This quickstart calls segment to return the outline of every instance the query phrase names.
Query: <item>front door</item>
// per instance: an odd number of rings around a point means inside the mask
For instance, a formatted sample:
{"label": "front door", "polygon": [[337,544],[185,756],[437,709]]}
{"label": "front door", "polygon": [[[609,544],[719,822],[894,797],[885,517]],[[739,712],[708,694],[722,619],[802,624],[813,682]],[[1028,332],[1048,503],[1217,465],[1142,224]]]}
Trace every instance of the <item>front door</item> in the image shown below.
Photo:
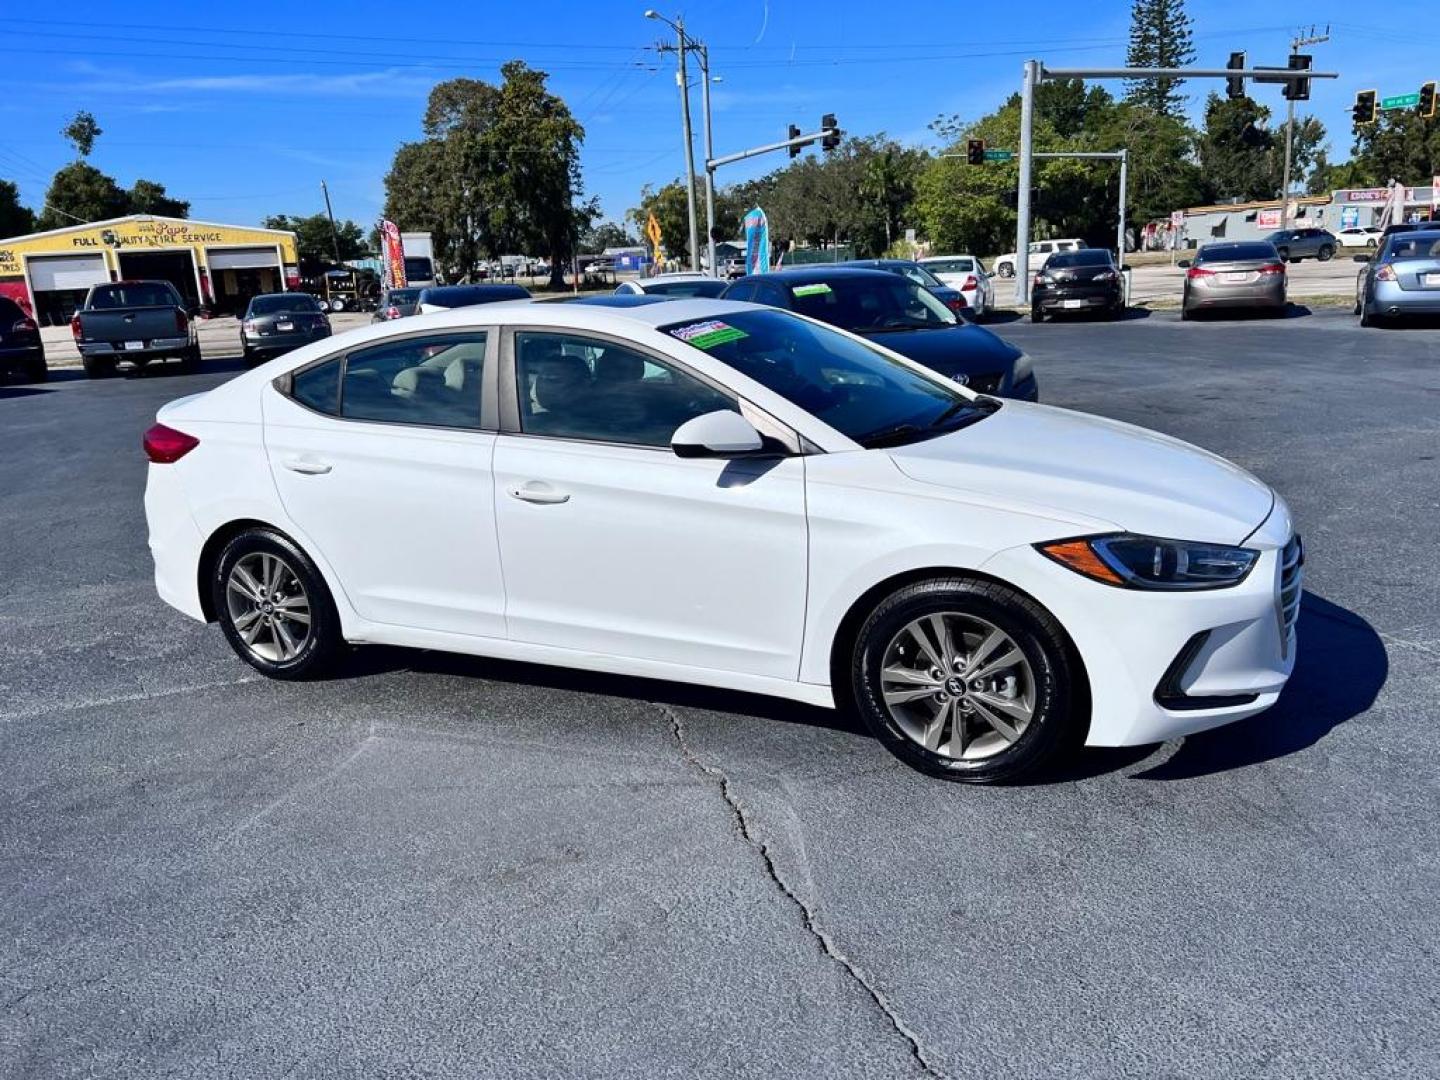
{"label": "front door", "polygon": [[495,509],[506,588],[507,630],[517,640],[610,655],[787,679],[797,678],[806,599],[807,541],[803,457],[737,461],[677,457],[669,448],[669,437],[686,419],[719,409],[737,409],[737,401],[672,361],[597,337],[547,331],[519,331],[513,335],[513,373],[515,402],[495,449]]}
{"label": "front door", "polygon": [[296,372],[289,391],[265,396],[265,435],[271,471],[287,513],[334,569],[341,589],[359,616],[380,623],[481,636],[504,637],[503,593],[493,517],[492,464],[496,434],[482,429],[482,395],[489,335],[482,331],[416,335],[365,348]]}

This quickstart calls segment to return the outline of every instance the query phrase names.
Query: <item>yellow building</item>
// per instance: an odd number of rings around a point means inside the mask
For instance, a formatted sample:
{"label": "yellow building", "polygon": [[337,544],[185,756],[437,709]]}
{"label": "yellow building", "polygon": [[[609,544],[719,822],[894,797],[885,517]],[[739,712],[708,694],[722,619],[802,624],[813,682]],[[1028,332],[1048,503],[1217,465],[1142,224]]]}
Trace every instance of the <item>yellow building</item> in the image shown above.
{"label": "yellow building", "polygon": [[241,311],[252,295],[299,287],[296,238],[293,232],[143,215],[134,215],[0,240],[0,293],[13,299],[44,325],[65,324],[92,285],[126,279],[169,280],[190,305],[224,313]]}

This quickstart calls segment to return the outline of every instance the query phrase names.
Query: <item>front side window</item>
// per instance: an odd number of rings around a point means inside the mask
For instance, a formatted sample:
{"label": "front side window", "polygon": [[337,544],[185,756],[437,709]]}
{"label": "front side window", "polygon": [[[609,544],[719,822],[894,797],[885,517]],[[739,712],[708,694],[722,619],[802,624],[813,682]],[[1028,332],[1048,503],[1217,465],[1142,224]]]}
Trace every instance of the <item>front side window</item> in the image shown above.
{"label": "front side window", "polygon": [[661,328],[664,333],[717,359],[759,383],[864,446],[884,446],[928,438],[979,419],[994,409],[993,403],[977,402],[938,376],[933,378],[865,343],[779,310],[731,311],[718,318],[681,323]]}
{"label": "front side window", "polygon": [[518,332],[515,336],[516,373],[521,430],[526,434],[667,448],[676,429],[691,418],[717,410],[737,410],[732,398],[673,366],[636,351],[604,340],[549,332]]}
{"label": "front side window", "polygon": [[346,356],[341,388],[340,413],[343,418],[405,424],[466,428],[480,428],[481,388],[487,339],[484,332],[405,338],[353,352]]}

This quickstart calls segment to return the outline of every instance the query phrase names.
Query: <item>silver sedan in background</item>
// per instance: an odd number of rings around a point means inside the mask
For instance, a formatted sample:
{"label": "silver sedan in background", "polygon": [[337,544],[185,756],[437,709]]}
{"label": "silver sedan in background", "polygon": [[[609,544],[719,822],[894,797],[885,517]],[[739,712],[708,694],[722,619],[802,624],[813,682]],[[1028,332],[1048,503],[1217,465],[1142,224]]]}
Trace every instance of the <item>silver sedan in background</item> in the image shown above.
{"label": "silver sedan in background", "polygon": [[1282,314],[1286,307],[1286,267],[1276,248],[1267,241],[1236,241],[1203,245],[1197,252],[1194,260],[1181,260],[1178,265],[1187,270],[1182,299],[1181,318],[1187,320],[1200,310],[1241,309],[1261,309]]}
{"label": "silver sedan in background", "polygon": [[1368,264],[1358,277],[1356,308],[1362,326],[1375,326],[1394,317],[1420,315],[1440,315],[1440,231],[1396,232],[1387,237],[1375,256],[1355,255],[1355,261]]}

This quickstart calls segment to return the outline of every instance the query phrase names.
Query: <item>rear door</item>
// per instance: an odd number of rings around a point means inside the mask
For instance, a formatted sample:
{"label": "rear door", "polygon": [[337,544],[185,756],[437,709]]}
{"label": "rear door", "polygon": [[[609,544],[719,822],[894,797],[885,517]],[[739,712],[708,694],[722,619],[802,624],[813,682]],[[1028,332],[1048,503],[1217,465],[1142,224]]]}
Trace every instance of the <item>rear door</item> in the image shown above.
{"label": "rear door", "polygon": [[504,637],[503,596],[493,513],[494,394],[486,388],[493,375],[493,332],[471,331],[414,334],[388,340],[300,369],[264,398],[266,448],[274,480],[287,513],[335,571],[340,587],[359,615],[374,622],[469,635]]}
{"label": "rear door", "polygon": [[495,509],[506,588],[508,631],[515,640],[606,655],[785,679],[797,678],[805,608],[807,556],[803,458],[795,455],[748,461],[677,457],[667,445],[676,427],[693,416],[721,409],[742,409],[740,402],[670,358],[601,336],[537,329],[511,331],[504,382],[507,393],[495,456]]}

